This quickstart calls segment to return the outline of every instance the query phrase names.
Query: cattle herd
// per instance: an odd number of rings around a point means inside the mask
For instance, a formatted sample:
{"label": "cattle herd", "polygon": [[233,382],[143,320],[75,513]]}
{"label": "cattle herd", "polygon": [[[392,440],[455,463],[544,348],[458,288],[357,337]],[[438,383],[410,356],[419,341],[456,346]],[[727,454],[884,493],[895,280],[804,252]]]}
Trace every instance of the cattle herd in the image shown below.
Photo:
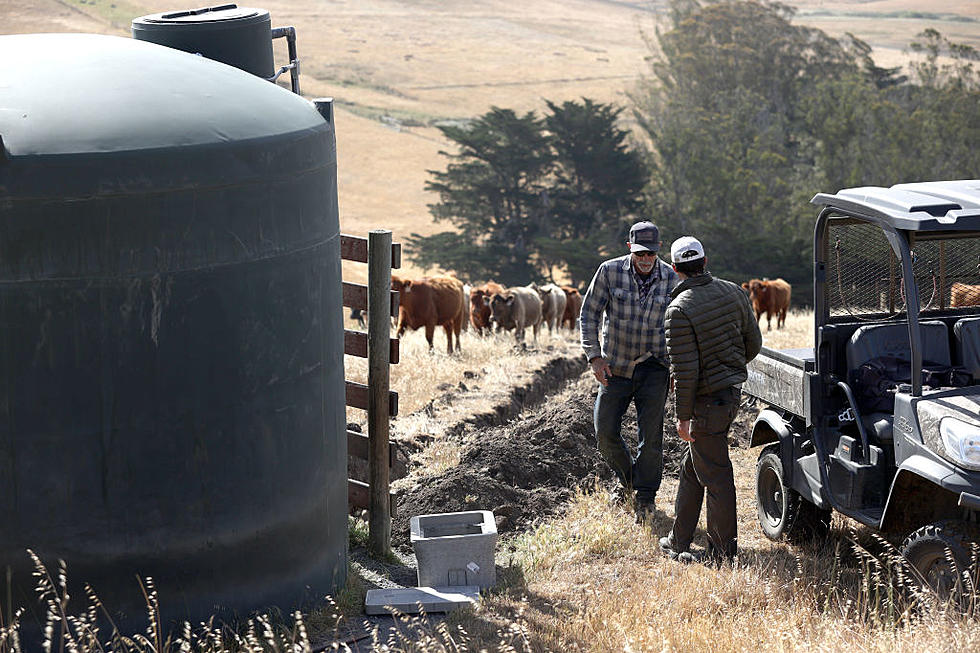
{"label": "cattle herd", "polygon": [[[447,335],[447,353],[460,350],[460,333],[471,325],[478,335],[486,335],[492,332],[513,331],[517,343],[524,343],[526,329],[531,328],[535,342],[542,326],[547,325],[550,334],[562,328],[575,329],[582,302],[580,291],[570,286],[558,286],[554,284],[505,287],[493,281],[472,287],[449,275],[443,275],[412,279],[391,275],[391,289],[399,292],[399,313],[396,336],[401,337],[406,331],[424,328],[429,348],[433,349],[433,338],[436,327],[441,326]],[[363,326],[363,311],[352,311],[351,318]]]}
{"label": "cattle herd", "polygon": [[[483,336],[495,331],[513,331],[516,343],[524,343],[526,330],[530,327],[535,342],[542,326],[547,325],[550,334],[563,328],[575,330],[583,298],[575,287],[550,284],[505,287],[493,281],[470,287],[453,276],[447,275],[410,279],[392,275],[392,289],[400,293],[397,334],[400,338],[406,330],[424,328],[430,350],[436,326],[442,326],[447,336],[447,351],[451,353],[460,348],[460,333],[471,325],[477,334]],[[741,285],[749,294],[757,321],[765,312],[769,331],[773,315],[777,320],[777,330],[784,326],[791,299],[791,285],[782,279],[753,279]],[[950,305],[954,307],[980,304],[980,286],[954,282],[951,287]],[[363,325],[362,311],[352,311],[351,318]]]}

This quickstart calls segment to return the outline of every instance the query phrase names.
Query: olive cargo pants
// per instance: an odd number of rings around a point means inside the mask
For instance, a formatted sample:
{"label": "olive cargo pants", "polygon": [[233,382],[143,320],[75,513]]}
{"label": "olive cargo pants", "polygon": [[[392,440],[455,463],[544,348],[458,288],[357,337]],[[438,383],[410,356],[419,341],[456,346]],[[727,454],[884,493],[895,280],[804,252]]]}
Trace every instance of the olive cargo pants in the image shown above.
{"label": "olive cargo pants", "polygon": [[739,388],[729,387],[707,395],[698,396],[695,401],[691,430],[694,439],[682,458],[679,484],[675,504],[675,519],[671,535],[675,551],[688,551],[698,522],[705,493],[707,491],[707,510],[706,515],[708,542],[707,551],[709,556],[732,558],[737,552],[737,521],[733,470],[728,449],[728,432],[739,408],[741,394]]}

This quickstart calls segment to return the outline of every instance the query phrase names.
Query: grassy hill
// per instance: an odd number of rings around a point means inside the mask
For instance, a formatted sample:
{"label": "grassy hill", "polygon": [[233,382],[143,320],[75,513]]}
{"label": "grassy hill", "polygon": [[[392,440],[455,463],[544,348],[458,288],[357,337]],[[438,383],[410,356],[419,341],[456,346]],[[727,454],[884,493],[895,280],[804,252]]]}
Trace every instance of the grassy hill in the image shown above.
{"label": "grassy hill", "polygon": [[[331,96],[337,100],[338,145],[341,222],[344,231],[359,234],[381,227],[393,229],[396,240],[414,232],[428,234],[444,227],[432,223],[425,204],[433,200],[423,189],[427,170],[446,165],[438,151],[446,146],[436,125],[477,116],[494,105],[524,110],[541,110],[544,98],[559,101],[587,97],[626,104],[626,94],[646,68],[644,57],[649,53],[642,33],[653,34],[666,2],[629,0],[416,0],[273,0],[255,4],[271,11],[274,26],[293,25],[297,28],[303,91],[306,96]],[[903,48],[923,29],[931,26],[954,40],[980,46],[980,2],[953,0],[938,5],[928,0],[794,0],[788,3],[799,8],[798,20],[837,35],[850,32],[874,45],[876,58],[886,66],[904,62]],[[1,0],[4,33],[80,31],[128,35],[130,18],[149,13],[192,6],[167,0]],[[366,274],[356,265],[344,273],[353,279]],[[277,61],[285,61],[284,43],[277,43]]]}

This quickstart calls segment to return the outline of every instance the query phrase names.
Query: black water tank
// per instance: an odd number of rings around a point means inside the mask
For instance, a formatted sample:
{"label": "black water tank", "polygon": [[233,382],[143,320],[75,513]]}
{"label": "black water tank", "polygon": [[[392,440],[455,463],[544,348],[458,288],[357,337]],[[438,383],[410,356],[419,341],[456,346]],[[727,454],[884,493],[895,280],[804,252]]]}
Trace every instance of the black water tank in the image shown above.
{"label": "black water tank", "polygon": [[335,138],[329,103],[312,103],[240,70],[175,50],[130,39],[91,35],[0,35],[0,380],[0,566],[13,568],[15,608],[32,597],[28,546],[52,564],[63,557],[72,579],[91,583],[110,608],[142,622],[136,573],[155,578],[165,616],[201,620],[220,607],[240,612],[274,605],[286,609],[309,597],[320,598],[345,581],[347,529],[346,441],[344,427],[343,346]]}
{"label": "black water tank", "polygon": [[191,10],[165,12],[139,17],[132,21],[133,38],[170,47],[191,53],[198,53],[206,57],[240,68],[265,79],[270,78],[275,73],[271,33],[271,21],[269,12],[263,9],[239,7],[234,3]]}

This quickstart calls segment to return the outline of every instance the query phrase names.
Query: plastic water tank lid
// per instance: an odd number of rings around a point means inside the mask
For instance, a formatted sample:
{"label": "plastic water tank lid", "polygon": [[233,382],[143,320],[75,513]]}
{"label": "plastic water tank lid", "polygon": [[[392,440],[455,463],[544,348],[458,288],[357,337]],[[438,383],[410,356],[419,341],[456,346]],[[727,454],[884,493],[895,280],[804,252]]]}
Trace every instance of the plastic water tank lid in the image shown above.
{"label": "plastic water tank lid", "polygon": [[264,11],[247,7],[240,7],[236,4],[225,4],[216,6],[187,10],[161,13],[142,17],[143,21],[154,23],[197,23],[239,20],[256,16]]}

